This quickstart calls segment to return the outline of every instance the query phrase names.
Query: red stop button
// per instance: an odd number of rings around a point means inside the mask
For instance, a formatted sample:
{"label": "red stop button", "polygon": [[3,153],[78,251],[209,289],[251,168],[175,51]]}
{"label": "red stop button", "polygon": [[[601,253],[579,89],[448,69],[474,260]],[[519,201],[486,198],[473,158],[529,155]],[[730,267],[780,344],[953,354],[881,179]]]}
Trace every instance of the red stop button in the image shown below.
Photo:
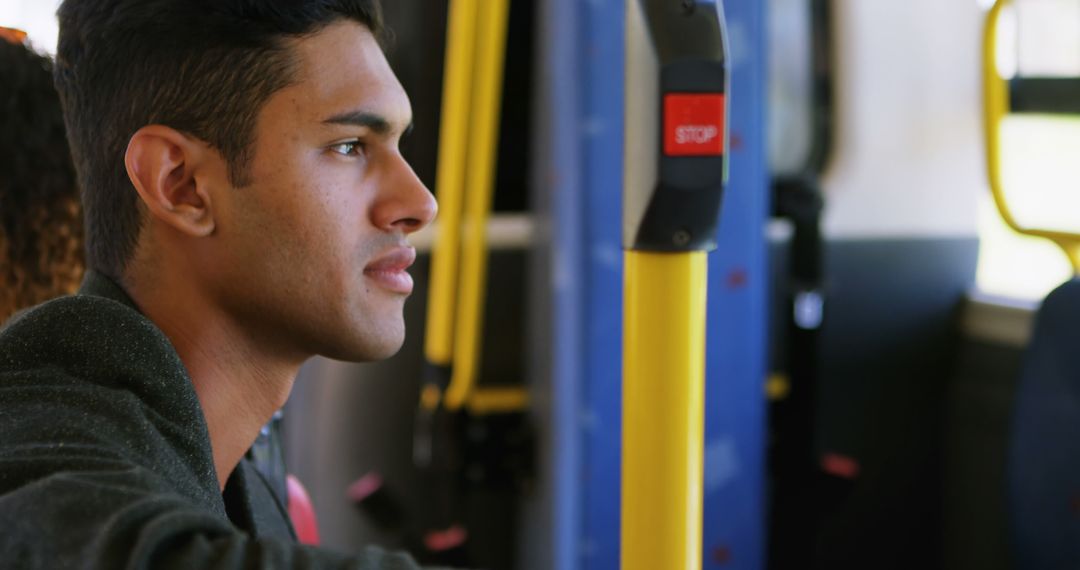
{"label": "red stop button", "polygon": [[680,93],[664,95],[664,154],[668,156],[718,156],[723,154],[724,149],[725,117],[724,94],[715,94]]}

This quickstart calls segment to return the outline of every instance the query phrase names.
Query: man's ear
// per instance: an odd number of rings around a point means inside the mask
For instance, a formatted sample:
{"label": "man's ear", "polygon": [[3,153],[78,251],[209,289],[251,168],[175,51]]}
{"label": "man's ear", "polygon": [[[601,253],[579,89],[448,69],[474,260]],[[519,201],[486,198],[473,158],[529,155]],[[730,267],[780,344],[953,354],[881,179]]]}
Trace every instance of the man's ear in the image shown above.
{"label": "man's ear", "polygon": [[182,233],[194,237],[205,237],[211,235],[216,227],[210,195],[207,188],[197,182],[196,169],[205,162],[209,149],[201,143],[174,129],[160,125],[149,125],[141,128],[131,138],[125,154],[125,164],[128,175],[135,188],[151,215]]}

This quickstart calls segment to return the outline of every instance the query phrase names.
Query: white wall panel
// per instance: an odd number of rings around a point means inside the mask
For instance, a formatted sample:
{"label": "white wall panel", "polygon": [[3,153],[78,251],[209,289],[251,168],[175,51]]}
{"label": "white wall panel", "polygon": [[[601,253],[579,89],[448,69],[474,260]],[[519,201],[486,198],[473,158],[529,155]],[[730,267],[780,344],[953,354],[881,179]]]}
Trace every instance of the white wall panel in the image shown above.
{"label": "white wall panel", "polygon": [[987,192],[982,153],[980,52],[983,10],[972,0],[907,0],[903,2],[837,0],[835,5],[837,134],[834,158],[824,180],[828,201],[824,230],[830,238],[859,238],[925,236],[972,236],[976,235],[978,196]]}

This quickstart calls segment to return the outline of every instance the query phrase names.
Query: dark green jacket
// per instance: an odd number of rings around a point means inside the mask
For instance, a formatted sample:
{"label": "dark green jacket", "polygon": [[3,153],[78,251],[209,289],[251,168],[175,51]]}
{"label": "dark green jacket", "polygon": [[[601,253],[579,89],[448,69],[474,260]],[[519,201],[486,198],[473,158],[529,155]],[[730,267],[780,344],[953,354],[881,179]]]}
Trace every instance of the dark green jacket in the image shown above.
{"label": "dark green jacket", "polygon": [[187,372],[171,343],[116,284],[92,272],[77,295],[51,301],[15,317],[0,330],[0,568],[36,569],[91,568],[303,568],[412,569],[416,566],[405,556],[372,549],[362,558],[353,558],[297,544],[285,510],[261,475],[245,459],[232,474],[223,493],[219,491],[206,423]]}

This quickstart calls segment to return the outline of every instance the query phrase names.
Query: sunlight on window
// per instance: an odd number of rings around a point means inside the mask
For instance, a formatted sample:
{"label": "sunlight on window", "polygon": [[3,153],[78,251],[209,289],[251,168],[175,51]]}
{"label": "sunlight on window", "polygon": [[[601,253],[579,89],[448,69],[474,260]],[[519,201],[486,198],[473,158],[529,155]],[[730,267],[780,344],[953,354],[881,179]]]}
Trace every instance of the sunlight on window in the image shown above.
{"label": "sunlight on window", "polygon": [[988,190],[986,195],[979,203],[979,225],[980,249],[977,273],[977,283],[980,290],[993,295],[1034,301],[1041,300],[1053,289],[1071,276],[1071,268],[1062,250],[1048,240],[1020,235],[1008,228],[999,215]]}
{"label": "sunlight on window", "polygon": [[1080,234],[1080,117],[1023,115],[1007,117],[1001,125],[1002,182],[1009,207],[1022,227],[1055,230]]}
{"label": "sunlight on window", "polygon": [[[1003,188],[1010,208],[1021,227],[1032,229],[1047,229],[1080,234],[1080,118],[1040,116],[1012,116],[1002,123],[1002,172]],[[988,192],[980,208],[979,225],[981,244],[977,282],[980,288],[989,293],[1026,299],[1039,299],[1071,276],[1071,269],[1064,253],[1055,245],[1047,240],[1019,235],[1007,227],[1001,219]]]}

